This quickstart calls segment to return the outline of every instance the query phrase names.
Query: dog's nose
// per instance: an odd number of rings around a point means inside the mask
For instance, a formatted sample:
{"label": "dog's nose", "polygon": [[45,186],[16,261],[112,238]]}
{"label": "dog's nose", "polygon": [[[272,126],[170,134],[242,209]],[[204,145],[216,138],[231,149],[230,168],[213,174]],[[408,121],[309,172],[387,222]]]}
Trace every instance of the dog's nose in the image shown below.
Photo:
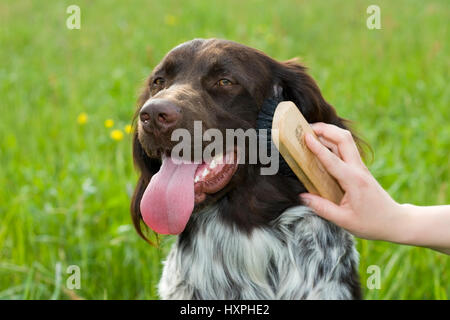
{"label": "dog's nose", "polygon": [[181,109],[172,102],[168,100],[164,99],[154,99],[143,106],[140,111],[140,120],[144,126],[149,129],[155,129],[159,131],[164,132],[174,127],[178,123],[181,118]]}

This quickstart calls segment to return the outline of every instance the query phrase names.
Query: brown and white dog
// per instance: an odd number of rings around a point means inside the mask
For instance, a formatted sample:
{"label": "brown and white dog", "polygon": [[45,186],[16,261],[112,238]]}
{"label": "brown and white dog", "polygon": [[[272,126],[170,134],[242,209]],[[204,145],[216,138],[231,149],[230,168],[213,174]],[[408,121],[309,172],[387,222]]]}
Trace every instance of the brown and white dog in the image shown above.
{"label": "brown and white dog", "polygon": [[294,61],[278,62],[259,51],[231,41],[212,39],[195,39],[173,48],[154,69],[139,100],[136,116],[137,124],[133,142],[133,158],[140,175],[131,204],[132,218],[138,233],[144,238],[143,222],[159,233],[179,235],[164,264],[163,274],[159,286],[159,293],[162,299],[360,299],[358,256],[351,237],[346,231],[322,219],[301,203],[298,194],[307,190],[296,178],[280,174],[260,175],[260,164],[226,163],[218,166],[208,161],[198,164],[176,164],[170,156],[176,143],[171,138],[173,131],[180,128],[193,132],[194,121],[202,121],[204,129],[215,128],[222,132],[228,129],[254,129],[262,103],[272,95],[274,86],[282,87],[283,99],[295,102],[309,122],[327,122],[346,128],[345,122],[324,99],[318,87],[302,66]]}

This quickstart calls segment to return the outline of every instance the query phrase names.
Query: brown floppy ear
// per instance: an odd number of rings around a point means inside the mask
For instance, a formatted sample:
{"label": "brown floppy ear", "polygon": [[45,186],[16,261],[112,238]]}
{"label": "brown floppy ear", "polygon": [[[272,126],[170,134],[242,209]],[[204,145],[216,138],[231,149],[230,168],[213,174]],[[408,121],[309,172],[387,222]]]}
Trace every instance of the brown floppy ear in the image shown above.
{"label": "brown floppy ear", "polygon": [[[162,162],[158,159],[150,158],[144,150],[138,138],[138,134],[136,124],[133,137],[132,151],[134,164],[140,175],[132,197],[130,209],[132,220],[135,228],[137,232],[141,237],[152,245],[156,245],[151,241],[150,241],[144,233],[144,229],[140,208],[140,203],[144,192],[152,176],[159,171]],[[147,89],[142,92],[138,102],[138,108],[134,116],[133,122],[135,123],[141,107],[148,98],[149,94]]]}
{"label": "brown floppy ear", "polygon": [[[323,97],[319,88],[313,78],[308,75],[306,67],[297,62],[297,59],[292,59],[284,62],[278,63],[275,69],[276,78],[283,91],[283,99],[294,102],[300,110],[309,123],[322,122],[333,124],[337,126],[351,131],[349,121],[338,116],[335,110]],[[363,151],[360,144],[367,145],[352,132],[354,138],[363,157]]]}

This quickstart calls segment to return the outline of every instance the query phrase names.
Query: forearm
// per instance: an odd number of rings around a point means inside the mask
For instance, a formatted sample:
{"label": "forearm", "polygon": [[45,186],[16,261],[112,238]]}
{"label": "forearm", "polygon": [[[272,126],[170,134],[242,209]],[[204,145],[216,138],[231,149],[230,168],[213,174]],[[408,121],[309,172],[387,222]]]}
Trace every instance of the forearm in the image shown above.
{"label": "forearm", "polygon": [[402,214],[404,218],[403,226],[399,226],[398,235],[400,236],[394,241],[396,242],[411,245],[427,247],[450,255],[450,205],[434,206],[424,206],[424,207],[407,204],[401,205]]}

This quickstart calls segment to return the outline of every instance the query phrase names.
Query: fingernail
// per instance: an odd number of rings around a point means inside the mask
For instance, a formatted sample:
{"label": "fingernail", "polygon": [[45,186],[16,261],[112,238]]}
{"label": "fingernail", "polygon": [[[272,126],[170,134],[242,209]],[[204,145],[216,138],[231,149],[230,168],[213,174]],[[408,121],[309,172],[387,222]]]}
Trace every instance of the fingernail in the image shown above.
{"label": "fingernail", "polygon": [[305,136],[305,141],[309,148],[314,147],[315,147],[318,141],[316,140],[312,134],[308,133]]}
{"label": "fingernail", "polygon": [[300,193],[300,198],[305,205],[309,205],[311,203],[311,199],[309,198],[307,193],[302,193],[301,195]]}
{"label": "fingernail", "polygon": [[308,139],[312,141],[316,141],[316,140],[313,135],[312,133],[308,133],[305,135],[309,138]]}
{"label": "fingernail", "polygon": [[306,143],[308,144],[311,140],[312,137],[310,133],[306,133],[304,138]]}

